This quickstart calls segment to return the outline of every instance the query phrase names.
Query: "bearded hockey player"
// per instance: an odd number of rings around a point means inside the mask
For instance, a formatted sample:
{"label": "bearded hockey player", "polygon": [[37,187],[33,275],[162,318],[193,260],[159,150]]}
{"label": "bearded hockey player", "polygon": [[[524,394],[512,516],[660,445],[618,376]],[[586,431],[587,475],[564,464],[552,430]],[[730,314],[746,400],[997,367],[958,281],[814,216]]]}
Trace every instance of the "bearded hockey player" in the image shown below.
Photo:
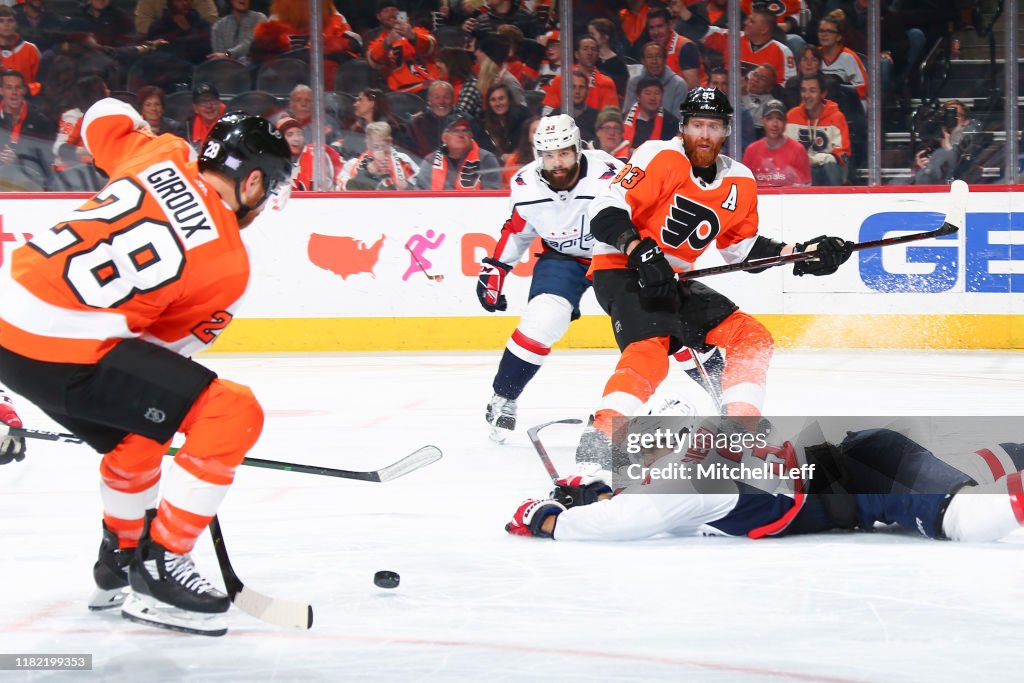
{"label": "bearded hockey player", "polygon": [[716,346],[724,352],[725,362],[721,378],[721,405],[725,415],[756,418],[762,411],[767,370],[774,344],[768,329],[726,297],[698,281],[678,281],[676,273],[692,270],[699,256],[713,244],[728,264],[814,249],[819,256],[795,264],[794,274],[828,275],[835,272],[853,251],[841,238],[824,236],[793,246],[760,235],[755,181],[748,168],[719,152],[731,129],[732,107],[725,94],[715,88],[697,88],[689,92],[680,109],[680,136],[667,141],[650,141],[641,145],[609,187],[590,204],[590,228],[597,240],[590,270],[598,302],[611,318],[614,335],[622,354],[606,386],[592,425],[583,433],[577,452],[577,462],[595,462],[607,469],[612,469],[613,417],[634,414],[652,395],[668,373],[668,357],[686,348],[702,352]]}
{"label": "bearded hockey player", "polygon": [[526,310],[507,344],[493,382],[494,393],[487,406],[486,417],[494,442],[503,442],[516,425],[517,400],[551,351],[551,346],[565,334],[571,322],[580,316],[579,301],[591,284],[587,274],[594,240],[585,215],[590,201],[605,188],[622,167],[620,161],[599,150],[581,151],[580,132],[573,118],[565,114],[541,118],[533,141],[536,159],[521,169],[511,180],[511,214],[504,224],[493,255],[483,259],[476,291],[481,304],[489,312],[507,310],[507,300],[502,291],[506,277],[538,235],[543,241],[543,251],[535,265]]}

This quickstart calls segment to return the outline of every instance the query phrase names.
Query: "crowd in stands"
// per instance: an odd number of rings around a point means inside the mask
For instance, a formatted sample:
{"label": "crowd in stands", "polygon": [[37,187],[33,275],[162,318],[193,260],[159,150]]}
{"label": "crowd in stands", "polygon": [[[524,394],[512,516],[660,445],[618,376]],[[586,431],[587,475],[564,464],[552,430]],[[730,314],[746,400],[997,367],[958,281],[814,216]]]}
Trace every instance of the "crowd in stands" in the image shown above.
{"label": "crowd in stands", "polygon": [[[97,99],[113,95],[133,104],[155,132],[179,135],[198,147],[210,127],[227,108],[240,108],[272,118],[292,148],[297,189],[356,190],[465,190],[506,188],[517,169],[534,158],[530,142],[538,117],[561,109],[562,78],[571,78],[571,108],[587,144],[625,160],[644,140],[672,138],[678,131],[678,108],[689,89],[706,84],[728,92],[727,8],[725,0],[579,0],[573,3],[573,65],[562,64],[562,34],[556,11],[544,0],[39,0],[5,0],[0,6],[0,95],[0,190],[97,190],[105,181],[101,172],[94,168],[80,135],[82,113]],[[762,185],[839,185],[857,182],[856,170],[865,164],[867,90],[866,47],[866,0],[741,0],[741,93],[733,125],[747,163]],[[883,0],[882,89],[897,93],[943,25],[944,2]],[[323,87],[326,103],[322,178],[314,177],[313,87],[310,82],[309,2],[319,3],[323,30]],[[931,165],[918,154],[914,177],[927,178],[956,163],[955,157]],[[949,130],[942,150],[957,148]]]}

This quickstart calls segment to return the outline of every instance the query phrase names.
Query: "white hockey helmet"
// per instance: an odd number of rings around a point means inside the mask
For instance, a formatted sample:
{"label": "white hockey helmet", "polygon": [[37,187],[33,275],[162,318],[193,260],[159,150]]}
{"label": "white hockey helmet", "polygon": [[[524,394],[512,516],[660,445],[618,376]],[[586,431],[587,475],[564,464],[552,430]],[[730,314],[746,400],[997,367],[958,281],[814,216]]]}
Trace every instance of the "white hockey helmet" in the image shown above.
{"label": "white hockey helmet", "polygon": [[656,394],[628,421],[626,441],[628,445],[632,444],[632,448],[627,448],[627,454],[636,462],[642,461],[648,449],[638,447],[646,441],[644,435],[662,434],[663,439],[669,431],[675,436],[694,431],[701,419],[695,406],[686,399]]}
{"label": "white hockey helmet", "polygon": [[553,151],[571,147],[575,150],[578,157],[581,152],[581,138],[579,129],[572,117],[565,113],[541,118],[533,138],[534,151],[539,156],[542,151]]}

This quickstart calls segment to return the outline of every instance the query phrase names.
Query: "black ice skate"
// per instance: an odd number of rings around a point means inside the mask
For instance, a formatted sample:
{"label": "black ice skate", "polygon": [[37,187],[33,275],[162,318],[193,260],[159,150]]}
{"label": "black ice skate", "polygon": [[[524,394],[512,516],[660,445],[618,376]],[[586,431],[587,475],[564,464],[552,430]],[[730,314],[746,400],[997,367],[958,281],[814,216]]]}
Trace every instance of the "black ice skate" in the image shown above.
{"label": "black ice skate", "polygon": [[89,610],[104,610],[121,606],[130,592],[127,568],[135,553],[135,548],[119,549],[117,535],[103,523],[103,534],[97,560],[93,568],[93,576],[97,587],[88,604]]}
{"label": "black ice skate", "polygon": [[131,591],[122,608],[122,616],[133,621],[163,628],[202,635],[217,636],[225,634],[227,630],[223,615],[231,604],[227,595],[216,588],[197,571],[189,554],[175,554],[145,536],[141,541],[135,557],[129,567],[128,574]]}
{"label": "black ice skate", "polygon": [[494,393],[486,407],[486,421],[492,427],[490,435],[491,440],[497,443],[503,443],[516,426],[516,419],[517,403],[515,399],[509,399]]}

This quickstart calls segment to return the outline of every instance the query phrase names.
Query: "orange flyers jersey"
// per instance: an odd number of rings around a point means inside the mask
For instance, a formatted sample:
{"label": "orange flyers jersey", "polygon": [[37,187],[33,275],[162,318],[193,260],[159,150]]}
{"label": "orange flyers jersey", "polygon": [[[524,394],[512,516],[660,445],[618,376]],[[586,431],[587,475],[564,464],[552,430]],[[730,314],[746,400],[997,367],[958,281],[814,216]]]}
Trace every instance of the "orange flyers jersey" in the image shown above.
{"label": "orange flyers jersey", "polygon": [[0,275],[0,345],[13,352],[44,362],[94,363],[120,340],[139,337],[187,356],[206,347],[231,320],[248,285],[249,263],[234,213],[200,177],[189,145],[174,135],[155,136],[131,106],[108,97],[90,108],[83,119],[83,138],[97,165],[112,179],[99,193],[51,228],[37,230],[30,241],[13,252],[10,270]]}
{"label": "orange flyers jersey", "polygon": [[[790,78],[797,75],[795,60],[788,46],[775,40],[771,40],[754,50],[749,39],[744,36],[740,41],[740,60],[745,65],[752,65],[769,64],[775,69],[778,84],[782,85]],[[723,55],[727,69],[729,65],[728,49],[728,30],[712,26],[704,39],[704,44],[709,48]]]}
{"label": "orange flyers jersey", "polygon": [[[589,211],[590,219],[606,207],[626,210],[641,237],[651,237],[658,242],[672,266],[678,271],[690,271],[702,252],[713,243],[727,263],[739,262],[746,258],[756,239],[758,223],[756,185],[753,175],[745,165],[719,154],[716,179],[708,185],[693,175],[691,164],[684,151],[682,139],[677,137],[667,141],[649,141],[639,147],[606,190],[592,201]],[[626,267],[627,257],[613,246],[598,242],[594,245],[591,271]]]}

